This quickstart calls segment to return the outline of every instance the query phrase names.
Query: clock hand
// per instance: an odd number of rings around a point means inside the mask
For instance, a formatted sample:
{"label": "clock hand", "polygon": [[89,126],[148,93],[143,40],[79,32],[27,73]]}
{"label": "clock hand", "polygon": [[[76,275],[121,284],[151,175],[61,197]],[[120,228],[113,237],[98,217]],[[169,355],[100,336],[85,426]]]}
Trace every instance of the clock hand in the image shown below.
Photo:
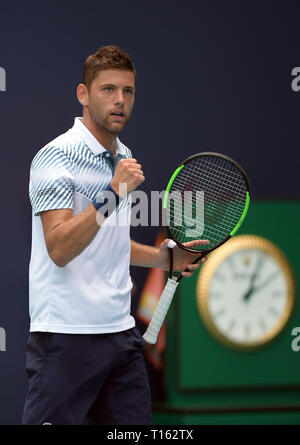
{"label": "clock hand", "polygon": [[274,278],[278,276],[278,274],[279,273],[275,272],[273,273],[265,280],[260,285],[256,286],[253,290],[253,292],[257,292],[257,291],[262,289],[263,288]]}
{"label": "clock hand", "polygon": [[243,301],[248,301],[254,290],[254,283],[256,279],[256,278],[259,273],[261,266],[262,263],[265,258],[264,259],[264,255],[261,255],[258,260],[254,271],[250,279],[250,282],[248,291],[242,296]]}
{"label": "clock hand", "polygon": [[252,285],[248,290],[243,296],[243,300],[246,301],[248,301],[249,300],[251,295],[253,292],[254,287]]}

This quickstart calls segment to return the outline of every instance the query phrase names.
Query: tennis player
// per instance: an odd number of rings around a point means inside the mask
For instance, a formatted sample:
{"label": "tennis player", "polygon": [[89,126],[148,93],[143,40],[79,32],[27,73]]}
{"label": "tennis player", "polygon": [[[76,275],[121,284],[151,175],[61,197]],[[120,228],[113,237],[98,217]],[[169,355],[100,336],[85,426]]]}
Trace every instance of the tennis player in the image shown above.
{"label": "tennis player", "polygon": [[[23,415],[23,424],[60,424],[78,425],[86,423],[86,419],[95,424],[151,424],[151,395],[143,357],[144,340],[135,326],[135,321],[130,312],[132,283],[129,271],[130,265],[168,269],[168,239],[158,248],[137,243],[130,239],[130,195],[145,179],[141,165],[118,137],[130,118],[134,104],[136,74],[133,62],[126,52],[115,46],[105,46],[85,60],[82,83],[77,86],[77,97],[83,108],[83,117],[76,117],[72,128],[49,143],[36,154],[31,164],[29,192],[32,208],[32,245],[29,284],[30,310],[30,332],[26,352],[26,368],[29,384]],[[184,276],[190,276],[200,266],[192,263],[194,255],[174,247],[174,268],[181,271],[187,269]],[[197,240],[193,245],[202,243]]]}

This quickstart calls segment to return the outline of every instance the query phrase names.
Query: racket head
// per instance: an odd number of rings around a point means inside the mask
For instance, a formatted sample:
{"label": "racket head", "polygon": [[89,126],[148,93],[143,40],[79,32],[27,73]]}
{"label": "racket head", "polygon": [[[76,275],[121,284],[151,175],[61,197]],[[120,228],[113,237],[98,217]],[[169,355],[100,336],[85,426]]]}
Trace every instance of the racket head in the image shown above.
{"label": "racket head", "polygon": [[[163,207],[165,213],[166,229],[168,237],[174,240],[178,246],[185,250],[195,254],[208,253],[221,245],[234,235],[241,225],[247,213],[250,201],[250,185],[248,177],[245,171],[238,162],[226,155],[214,152],[201,152],[193,155],[184,160],[172,175],[165,192]],[[188,248],[182,244],[196,239],[208,239],[211,243],[194,248]]]}

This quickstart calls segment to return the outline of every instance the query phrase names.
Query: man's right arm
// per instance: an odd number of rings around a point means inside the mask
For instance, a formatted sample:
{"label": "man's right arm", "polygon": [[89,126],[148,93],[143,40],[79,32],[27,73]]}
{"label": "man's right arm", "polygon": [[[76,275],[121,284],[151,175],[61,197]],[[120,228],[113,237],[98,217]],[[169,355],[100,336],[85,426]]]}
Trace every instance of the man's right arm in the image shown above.
{"label": "man's right arm", "polygon": [[92,203],[83,212],[73,217],[73,211],[70,209],[62,209],[45,211],[40,214],[43,226],[45,240],[49,256],[57,266],[64,267],[87,247],[93,239],[97,233],[105,219],[101,214],[97,216],[97,211]]}
{"label": "man's right arm", "polygon": [[[64,267],[84,250],[94,238],[106,218],[101,213],[97,211],[93,204],[90,204],[84,211],[73,217],[73,211],[69,209],[48,210],[40,213],[43,226],[45,240],[49,256],[57,266]],[[144,177],[141,165],[134,159],[124,159],[119,161],[113,179],[112,177],[111,186],[118,195],[121,184],[126,184],[127,193],[130,193],[144,181]]]}

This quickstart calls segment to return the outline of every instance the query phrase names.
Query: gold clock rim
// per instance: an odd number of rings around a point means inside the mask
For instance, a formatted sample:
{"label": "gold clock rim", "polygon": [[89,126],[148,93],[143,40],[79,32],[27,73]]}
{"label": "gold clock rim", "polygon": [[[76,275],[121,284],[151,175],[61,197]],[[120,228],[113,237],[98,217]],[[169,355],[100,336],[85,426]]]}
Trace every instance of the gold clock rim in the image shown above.
{"label": "gold clock rim", "polygon": [[[279,335],[286,325],[292,313],[295,303],[296,285],[293,271],[287,258],[283,252],[271,241],[261,236],[248,234],[249,235],[238,235],[231,239],[224,245],[209,254],[207,261],[202,266],[197,278],[196,291],[197,303],[198,311],[208,331],[218,340],[222,343],[231,348],[246,351],[254,350],[266,345]],[[231,340],[219,331],[210,315],[208,308],[208,293],[209,285],[215,271],[222,261],[236,252],[242,249],[247,249],[254,248],[266,251],[274,258],[283,272],[287,285],[287,302],[284,313],[276,325],[262,337],[258,340],[247,343],[236,342]]]}

